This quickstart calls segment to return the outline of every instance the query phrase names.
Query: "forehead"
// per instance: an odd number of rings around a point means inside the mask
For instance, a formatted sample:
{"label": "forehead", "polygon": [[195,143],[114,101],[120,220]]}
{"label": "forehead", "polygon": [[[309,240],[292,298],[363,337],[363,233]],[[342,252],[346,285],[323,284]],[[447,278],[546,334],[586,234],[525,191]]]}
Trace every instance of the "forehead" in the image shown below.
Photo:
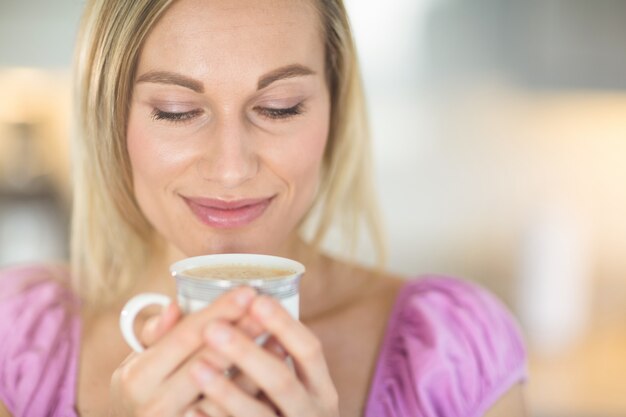
{"label": "forehead", "polygon": [[138,71],[159,69],[177,71],[190,76],[205,78],[212,76],[241,75],[246,73],[270,70],[280,66],[297,63],[307,65],[320,72],[323,67],[324,43],[318,14],[310,0],[179,0],[170,7],[151,31],[142,49]]}

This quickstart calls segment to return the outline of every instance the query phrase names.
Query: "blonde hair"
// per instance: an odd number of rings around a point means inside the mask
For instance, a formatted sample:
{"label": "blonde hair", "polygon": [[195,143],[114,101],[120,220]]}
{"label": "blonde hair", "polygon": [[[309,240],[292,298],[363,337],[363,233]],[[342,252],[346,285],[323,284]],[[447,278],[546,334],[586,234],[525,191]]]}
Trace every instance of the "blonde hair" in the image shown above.
{"label": "blonde hair", "polygon": [[[173,0],[93,0],[88,3],[82,19],[75,61],[77,114],[79,123],[74,140],[74,198],[72,219],[71,254],[73,286],[87,305],[94,309],[104,306],[122,296],[131,286],[135,277],[147,263],[158,239],[155,231],[143,215],[134,197],[131,168],[126,147],[126,129],[135,72],[142,44],[152,28]],[[325,35],[327,80],[331,94],[331,112],[330,131],[322,171],[321,184],[314,210],[318,215],[312,240],[316,248],[320,246],[331,227],[336,223],[353,248],[359,238],[360,225],[363,220],[381,261],[384,257],[384,244],[372,185],[370,144],[365,105],[355,50],[345,9],[341,0],[315,0]]]}

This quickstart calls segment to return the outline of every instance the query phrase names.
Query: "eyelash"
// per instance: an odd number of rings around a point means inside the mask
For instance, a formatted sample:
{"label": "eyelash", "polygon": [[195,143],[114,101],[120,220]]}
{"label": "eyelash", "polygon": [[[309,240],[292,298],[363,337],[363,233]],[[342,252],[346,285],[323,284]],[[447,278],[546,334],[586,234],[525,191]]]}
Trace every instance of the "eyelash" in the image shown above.
{"label": "eyelash", "polygon": [[152,120],[164,120],[176,123],[182,123],[188,121],[201,114],[203,110],[194,110],[186,112],[166,112],[159,109],[155,108],[152,114]]}
{"label": "eyelash", "polygon": [[[287,119],[294,117],[303,113],[302,103],[298,103],[297,105],[287,108],[277,108],[253,107],[262,117],[274,120]],[[183,123],[189,121],[202,113],[202,110],[194,110],[186,112],[166,112],[159,109],[155,108],[151,115],[153,120],[164,120],[175,123]]]}
{"label": "eyelash", "polygon": [[299,115],[303,113],[303,107],[302,103],[299,103],[294,106],[287,108],[275,108],[255,107],[254,109],[258,111],[261,116],[268,119],[275,119],[273,120],[282,119],[287,119]]}

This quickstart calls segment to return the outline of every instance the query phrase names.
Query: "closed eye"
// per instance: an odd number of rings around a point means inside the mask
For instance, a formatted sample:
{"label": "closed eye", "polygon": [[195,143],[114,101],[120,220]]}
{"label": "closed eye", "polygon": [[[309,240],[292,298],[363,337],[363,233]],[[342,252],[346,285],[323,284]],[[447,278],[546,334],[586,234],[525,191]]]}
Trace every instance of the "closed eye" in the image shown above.
{"label": "closed eye", "polygon": [[254,110],[263,117],[270,119],[287,119],[299,115],[303,113],[303,107],[302,103],[299,103],[294,106],[287,108],[276,108],[256,106]]}
{"label": "closed eye", "polygon": [[180,123],[185,122],[191,120],[200,115],[204,111],[197,109],[185,112],[168,112],[155,108],[151,115],[153,120],[164,120],[176,123]]}

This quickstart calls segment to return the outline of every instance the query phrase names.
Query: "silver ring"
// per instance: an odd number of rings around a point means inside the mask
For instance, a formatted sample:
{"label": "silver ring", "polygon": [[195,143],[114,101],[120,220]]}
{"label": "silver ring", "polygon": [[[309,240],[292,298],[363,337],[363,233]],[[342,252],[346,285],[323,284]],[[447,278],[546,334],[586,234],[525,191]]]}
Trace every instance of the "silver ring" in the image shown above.
{"label": "silver ring", "polygon": [[223,371],[223,374],[225,378],[231,379],[239,374],[239,370],[235,366],[231,366]]}

